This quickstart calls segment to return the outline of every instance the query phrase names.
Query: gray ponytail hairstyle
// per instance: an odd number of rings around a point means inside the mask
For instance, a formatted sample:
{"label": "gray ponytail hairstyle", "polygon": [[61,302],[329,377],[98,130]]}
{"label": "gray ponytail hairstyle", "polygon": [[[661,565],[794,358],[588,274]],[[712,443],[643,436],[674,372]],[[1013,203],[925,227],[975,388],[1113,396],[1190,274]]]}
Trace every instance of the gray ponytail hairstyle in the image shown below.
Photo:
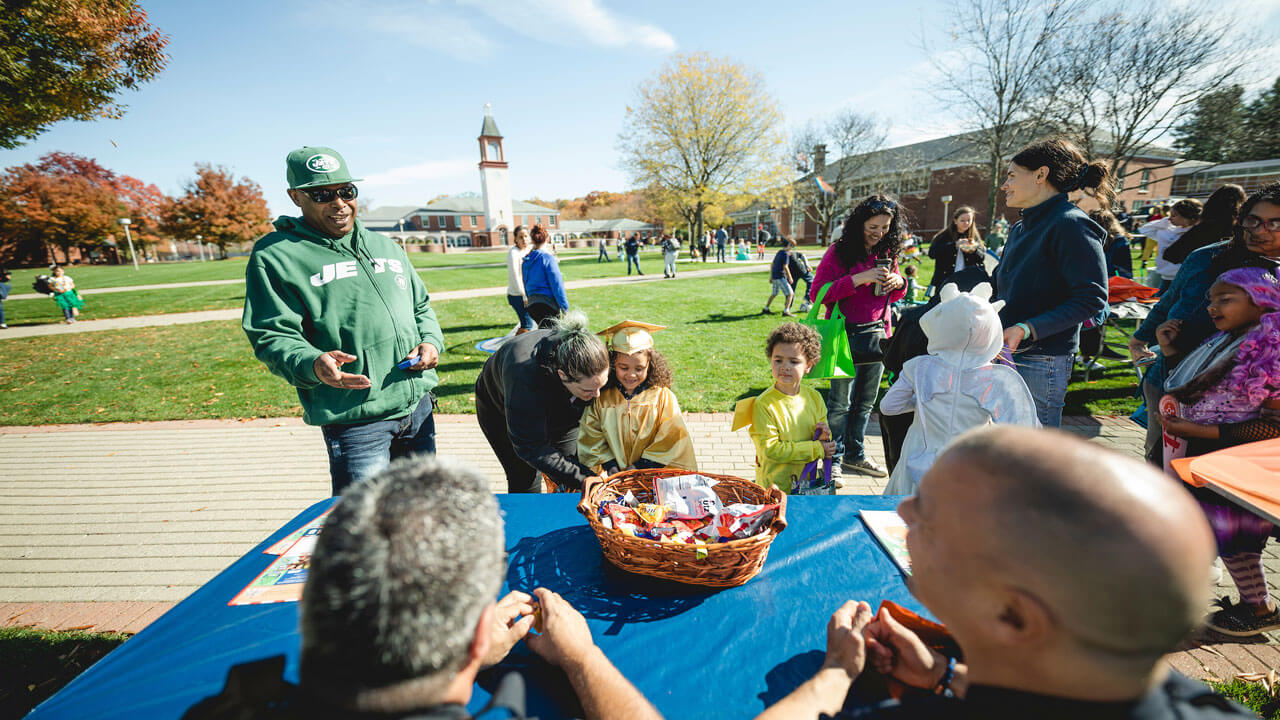
{"label": "gray ponytail hairstyle", "polygon": [[572,381],[576,381],[584,377],[597,375],[609,368],[609,354],[602,340],[589,329],[587,316],[582,311],[568,311],[552,322],[552,329],[557,343],[554,356],[554,365]]}

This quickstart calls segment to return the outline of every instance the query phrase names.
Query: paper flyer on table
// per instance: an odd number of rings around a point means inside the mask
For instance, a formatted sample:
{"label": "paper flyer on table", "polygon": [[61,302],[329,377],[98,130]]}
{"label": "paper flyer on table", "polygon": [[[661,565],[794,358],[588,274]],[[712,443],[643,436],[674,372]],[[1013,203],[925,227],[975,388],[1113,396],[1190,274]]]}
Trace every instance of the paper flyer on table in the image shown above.
{"label": "paper flyer on table", "polygon": [[907,527],[905,523],[895,511],[877,511],[861,510],[860,514],[864,522],[886,552],[905,575],[911,576],[911,562],[906,543]]}
{"label": "paper flyer on table", "polygon": [[270,566],[230,601],[228,605],[232,606],[286,602],[295,602],[299,600],[308,573],[311,554],[321,529],[317,527],[306,529],[301,537],[288,549],[272,562]]}
{"label": "paper flyer on table", "polygon": [[262,554],[280,555],[292,546],[310,530],[322,527],[325,520],[330,511],[326,511],[305,525],[269,547]]}

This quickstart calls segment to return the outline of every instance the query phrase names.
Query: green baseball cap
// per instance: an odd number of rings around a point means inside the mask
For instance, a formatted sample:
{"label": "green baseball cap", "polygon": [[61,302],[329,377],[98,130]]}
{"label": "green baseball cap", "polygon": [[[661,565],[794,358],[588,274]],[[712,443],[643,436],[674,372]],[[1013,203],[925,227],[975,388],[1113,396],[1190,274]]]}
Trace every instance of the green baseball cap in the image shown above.
{"label": "green baseball cap", "polygon": [[358,182],[360,178],[352,178],[344,159],[337,151],[330,148],[318,146],[305,146],[289,153],[286,160],[288,188],[295,189]]}

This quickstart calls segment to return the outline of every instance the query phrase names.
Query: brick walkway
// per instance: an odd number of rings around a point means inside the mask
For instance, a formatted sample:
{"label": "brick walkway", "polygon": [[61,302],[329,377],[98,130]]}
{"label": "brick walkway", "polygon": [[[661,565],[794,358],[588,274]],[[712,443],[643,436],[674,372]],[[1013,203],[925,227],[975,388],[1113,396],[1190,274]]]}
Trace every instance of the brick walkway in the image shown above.
{"label": "brick walkway", "polygon": [[[0,625],[136,633],[302,510],[328,494],[327,462],[318,430],[289,418],[241,421],[198,421],[0,428]],[[1229,678],[1240,672],[1280,668],[1280,652],[1271,636],[1241,643],[1203,634],[1169,660],[1188,676]],[[753,450],[746,432],[730,433],[731,414],[687,414],[702,467],[710,472],[752,477]],[[438,444],[442,452],[464,458],[490,477],[494,492],[506,490],[500,468],[470,415],[437,415]],[[1063,428],[1124,453],[1139,454],[1143,431],[1123,417],[1066,417]],[[885,479],[849,476],[841,494],[879,494]],[[1265,558],[1270,578],[1280,578],[1280,559],[1269,552]],[[873,436],[867,448],[882,462],[881,442]],[[1234,594],[1227,579],[1218,594]],[[877,433],[874,418],[868,432]]]}

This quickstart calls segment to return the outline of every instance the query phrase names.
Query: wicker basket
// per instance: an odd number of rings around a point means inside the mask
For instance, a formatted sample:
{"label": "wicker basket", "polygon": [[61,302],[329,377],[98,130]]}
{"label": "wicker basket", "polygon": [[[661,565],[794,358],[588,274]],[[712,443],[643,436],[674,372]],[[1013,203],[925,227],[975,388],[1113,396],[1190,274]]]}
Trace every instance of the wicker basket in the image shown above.
{"label": "wicker basket", "polygon": [[[699,472],[703,476],[717,480],[714,490],[724,503],[779,504],[776,516],[767,530],[749,538],[705,545],[663,543],[629,536],[603,525],[597,509],[602,501],[622,498],[628,490],[652,496],[654,478],[689,474],[693,471],[674,469],[626,470],[606,478],[587,478],[578,510],[586,517],[600,544],[604,557],[619,568],[632,572],[695,585],[715,587],[734,587],[745,583],[762,569],[772,541],[786,526],[786,495],[776,488],[766,490],[754,483],[737,477]],[[699,557],[699,550],[705,551],[705,557]]]}

